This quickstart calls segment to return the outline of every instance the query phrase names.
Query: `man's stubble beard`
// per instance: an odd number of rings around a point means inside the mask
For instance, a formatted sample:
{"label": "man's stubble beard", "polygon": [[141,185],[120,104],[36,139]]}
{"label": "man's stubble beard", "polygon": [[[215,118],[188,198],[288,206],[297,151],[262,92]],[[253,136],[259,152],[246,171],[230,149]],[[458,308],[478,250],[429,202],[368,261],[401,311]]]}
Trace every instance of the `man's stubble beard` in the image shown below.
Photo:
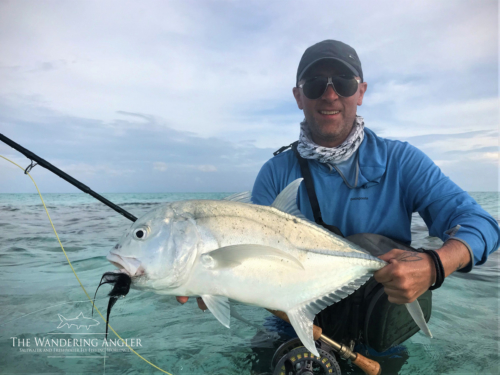
{"label": "man's stubble beard", "polygon": [[[356,122],[356,118],[355,117],[349,127],[345,122],[339,132],[332,134],[326,133],[322,131],[320,127],[315,121],[313,127],[308,120],[307,122],[308,126],[311,135],[312,141],[319,145],[322,143],[335,143],[336,147],[344,142],[347,138],[351,132]],[[326,145],[322,147],[327,147]]]}

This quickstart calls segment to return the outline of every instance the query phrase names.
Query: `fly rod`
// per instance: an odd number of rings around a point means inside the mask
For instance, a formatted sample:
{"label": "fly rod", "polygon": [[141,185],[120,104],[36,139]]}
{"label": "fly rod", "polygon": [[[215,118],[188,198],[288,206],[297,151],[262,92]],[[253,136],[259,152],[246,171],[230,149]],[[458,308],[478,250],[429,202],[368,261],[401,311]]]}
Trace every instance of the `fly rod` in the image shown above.
{"label": "fly rod", "polygon": [[[134,222],[138,219],[136,217],[92,190],[87,186],[67,174],[50,163],[10,139],[2,134],[0,134],[0,140],[10,146],[24,155],[32,161],[32,163],[26,168],[25,173],[28,173],[35,165],[39,165],[47,169],[82,191],[90,195],[130,220]],[[36,164],[32,164],[35,160]]]}

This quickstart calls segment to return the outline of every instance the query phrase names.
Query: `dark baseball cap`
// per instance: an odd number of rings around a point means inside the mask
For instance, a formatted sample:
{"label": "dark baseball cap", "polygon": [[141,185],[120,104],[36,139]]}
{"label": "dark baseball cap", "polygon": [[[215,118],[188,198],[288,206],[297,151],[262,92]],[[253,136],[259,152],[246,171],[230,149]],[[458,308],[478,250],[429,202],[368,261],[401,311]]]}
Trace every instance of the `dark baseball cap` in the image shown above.
{"label": "dark baseball cap", "polygon": [[355,50],[351,47],[343,42],[332,40],[325,40],[306,49],[300,61],[297,72],[297,83],[304,75],[309,68],[320,61],[327,60],[336,61],[345,67],[356,76],[359,76],[363,82],[363,74],[360,60]]}

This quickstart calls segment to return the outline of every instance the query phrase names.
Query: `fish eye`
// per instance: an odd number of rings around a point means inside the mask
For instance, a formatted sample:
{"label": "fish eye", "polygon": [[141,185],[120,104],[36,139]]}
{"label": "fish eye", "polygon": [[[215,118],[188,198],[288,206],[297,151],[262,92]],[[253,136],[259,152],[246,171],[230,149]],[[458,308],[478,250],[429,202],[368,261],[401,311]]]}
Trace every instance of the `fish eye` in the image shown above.
{"label": "fish eye", "polygon": [[143,227],[135,229],[133,235],[135,239],[144,240],[149,232],[149,228],[147,227]]}

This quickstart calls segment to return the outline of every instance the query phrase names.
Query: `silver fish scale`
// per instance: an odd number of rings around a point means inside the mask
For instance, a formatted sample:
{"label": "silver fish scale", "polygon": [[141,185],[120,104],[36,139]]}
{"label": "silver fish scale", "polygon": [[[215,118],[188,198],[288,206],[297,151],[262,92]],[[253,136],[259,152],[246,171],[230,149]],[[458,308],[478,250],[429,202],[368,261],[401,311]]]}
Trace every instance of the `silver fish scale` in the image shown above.
{"label": "silver fish scale", "polygon": [[[269,239],[276,238],[274,245],[280,248],[291,246],[301,249],[314,250],[328,250],[340,252],[358,252],[366,254],[362,249],[346,240],[329,232],[313,223],[309,222],[268,206],[251,205],[238,202],[224,201],[222,205],[220,201],[201,200],[181,202],[184,204],[173,205],[177,212],[190,212],[193,216],[194,220],[201,225],[205,225],[210,228],[220,246],[228,246],[239,243],[269,244]],[[232,233],[227,233],[229,228]]]}

